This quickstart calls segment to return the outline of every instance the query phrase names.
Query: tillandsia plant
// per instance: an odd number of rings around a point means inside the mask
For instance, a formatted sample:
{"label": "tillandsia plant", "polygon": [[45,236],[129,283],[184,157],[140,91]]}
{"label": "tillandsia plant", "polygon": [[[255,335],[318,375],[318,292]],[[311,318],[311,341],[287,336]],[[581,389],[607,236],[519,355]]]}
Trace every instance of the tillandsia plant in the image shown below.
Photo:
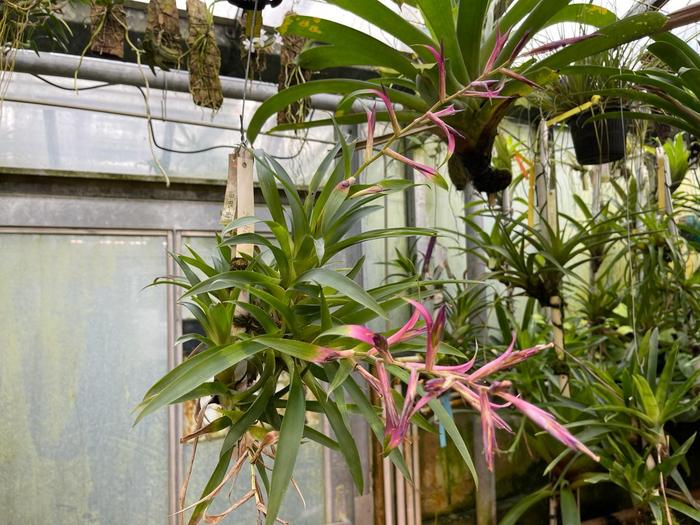
{"label": "tillandsia plant", "polygon": [[[424,31],[378,0],[329,0],[335,5],[359,17],[396,40],[396,48],[347,25],[314,17],[295,15],[288,16],[280,28],[281,33],[301,36],[319,43],[304,50],[299,57],[299,64],[307,69],[320,70],[340,66],[365,66],[378,72],[378,78],[367,81],[344,79],[315,80],[282,91],[261,104],[247,129],[252,141],[258,135],[267,119],[297,100],[319,93],[334,93],[347,96],[347,102],[340,104],[334,116],[339,123],[357,124],[365,120],[350,102],[357,98],[366,98],[370,89],[382,89],[401,108],[393,116],[385,111],[376,115],[379,120],[409,123],[429,109],[439,111],[452,104],[456,110],[445,121],[459,132],[449,168],[450,176],[456,188],[463,189],[470,180],[479,191],[495,193],[508,185],[511,177],[491,166],[492,149],[499,125],[517,99],[530,93],[535,84],[543,85],[557,78],[556,69],[661,30],[672,20],[657,12],[649,12],[619,20],[608,10],[590,4],[571,4],[570,0],[521,0],[510,3],[503,13],[495,11],[504,3],[485,0],[418,0],[409,3],[417,7],[428,31]],[[519,57],[524,47],[545,28],[563,22],[577,22],[600,28],[592,37],[580,42],[560,42],[550,48],[566,46],[543,59]],[[429,125],[411,130],[412,133],[429,131],[447,140],[442,127]],[[471,91],[487,89],[498,91],[498,95],[486,99],[481,95],[473,97]],[[330,119],[305,122],[306,126],[329,125]],[[447,92],[458,95],[446,101]],[[279,129],[300,127],[296,124]]]}
{"label": "tillandsia plant", "polygon": [[[213,266],[194,253],[174,256],[185,277],[168,277],[155,282],[183,287],[182,301],[203,327],[204,335],[188,334],[182,337],[200,341],[192,355],[152,386],[139,406],[137,420],[169,404],[200,398],[200,405],[217,405],[220,417],[205,424],[201,409],[198,415],[199,428],[183,440],[197,440],[206,433],[225,431],[219,461],[199,500],[192,504],[190,523],[220,519],[248,501],[254,500],[267,525],[274,523],[291,480],[301,441],[312,440],[343,454],[359,491],[364,483],[358,451],[348,425],[349,411],[361,414],[398,469],[410,478],[400,448],[411,423],[426,425],[424,412],[430,410],[444,427],[473,474],[472,458],[457,428],[438,398],[453,394],[482,415],[486,459],[492,465],[496,428],[510,429],[501,412],[511,406],[567,446],[594,459],[598,457],[549,414],[516,395],[510,382],[496,375],[552,346],[538,345],[517,352],[514,346],[481,367],[441,340],[449,309],[443,305],[432,315],[423,304],[428,287],[437,283],[412,276],[364,291],[353,279],[362,268],[362,259],[350,268],[339,268],[338,259],[346,249],[366,241],[399,236],[435,236],[434,230],[418,228],[384,228],[351,235],[352,227],[366,215],[381,208],[374,203],[384,195],[405,190],[414,183],[403,180],[384,180],[372,185],[359,183],[364,168],[351,172],[352,147],[339,134],[340,144],[323,160],[303,198],[284,169],[272,158],[256,150],[259,184],[271,219],[263,221],[250,216],[237,219],[224,229]],[[233,483],[245,462],[257,469],[251,489],[222,515],[207,515],[207,507],[228,483]],[[383,332],[372,331],[366,324],[408,303],[414,308],[410,319],[400,328]],[[324,414],[333,432],[332,438],[305,424],[307,410]],[[438,175],[387,147],[382,151],[432,176]],[[255,222],[265,226],[272,236],[236,231]],[[233,246],[254,245],[251,255],[232,256]],[[378,394],[382,408],[374,407],[363,383]],[[268,480],[265,457],[273,459],[272,473]],[[376,159],[370,149],[362,167]],[[438,115],[424,117],[444,125]],[[286,210],[279,195],[280,187],[286,198]],[[395,390],[396,383],[404,385],[402,394]],[[375,114],[369,111],[370,129]],[[450,364],[440,362],[449,354]]]}

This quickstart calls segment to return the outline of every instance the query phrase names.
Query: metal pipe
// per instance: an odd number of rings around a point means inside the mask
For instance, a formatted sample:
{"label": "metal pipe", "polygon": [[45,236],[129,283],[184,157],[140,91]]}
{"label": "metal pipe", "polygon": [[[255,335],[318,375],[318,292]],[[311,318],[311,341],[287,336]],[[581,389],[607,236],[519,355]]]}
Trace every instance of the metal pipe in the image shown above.
{"label": "metal pipe", "polygon": [[[85,57],[56,53],[44,53],[38,54],[30,50],[16,50],[14,71],[33,74],[50,75],[60,77],[73,78],[77,72],[77,79],[145,87],[147,81],[150,88],[187,93],[189,92],[189,75],[187,71],[173,70],[166,72],[158,68],[155,74],[147,67],[132,63],[89,57]],[[278,92],[275,84],[257,81],[249,81],[245,97],[249,100],[263,102]],[[225,98],[239,99],[243,97],[245,80],[233,77],[221,77],[222,90]],[[316,109],[334,111],[341,99],[339,96],[322,94],[311,96],[311,106]]]}

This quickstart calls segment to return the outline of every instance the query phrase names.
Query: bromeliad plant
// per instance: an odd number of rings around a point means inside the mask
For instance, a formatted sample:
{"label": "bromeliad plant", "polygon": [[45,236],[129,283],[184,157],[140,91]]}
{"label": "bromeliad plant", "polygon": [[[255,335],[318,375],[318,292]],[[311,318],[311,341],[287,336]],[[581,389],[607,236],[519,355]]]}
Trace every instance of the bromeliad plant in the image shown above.
{"label": "bromeliad plant", "polygon": [[[364,487],[359,454],[347,423],[349,411],[361,414],[396,466],[408,477],[400,446],[411,423],[426,425],[423,413],[430,409],[452,438],[467,465],[473,470],[471,456],[456,426],[438,398],[453,392],[482,415],[486,456],[491,465],[497,428],[508,429],[508,424],[497,412],[513,406],[565,445],[594,458],[598,458],[550,415],[513,394],[510,382],[489,378],[550,347],[542,344],[519,352],[512,347],[495,359],[478,368],[460,352],[441,341],[448,311],[443,305],[433,317],[418,299],[432,283],[411,276],[365,291],[352,280],[362,268],[362,259],[351,268],[342,268],[338,261],[345,250],[362,242],[396,236],[436,235],[432,230],[417,228],[385,228],[351,235],[353,225],[368,214],[382,208],[374,202],[387,193],[404,190],[412,184],[403,180],[384,180],[371,186],[359,183],[350,173],[351,147],[340,138],[342,144],[328,154],[314,176],[304,197],[275,159],[255,151],[260,185],[271,219],[263,221],[250,216],[237,219],[224,230],[213,265],[205,262],[196,252],[174,256],[185,277],[168,277],[156,282],[183,287],[182,302],[202,324],[204,335],[188,334],[182,338],[199,340],[199,346],[189,358],[158,381],[147,393],[139,406],[137,420],[167,405],[194,399],[217,406],[219,417],[205,424],[200,410],[198,430],[183,440],[195,440],[207,433],[226,431],[218,462],[189,520],[193,525],[205,517],[212,499],[234,480],[246,461],[257,469],[252,489],[230,507],[228,513],[253,498],[269,525],[276,520],[285,493],[290,483],[301,440],[312,440],[343,454],[359,491]],[[371,331],[366,324],[408,303],[415,309],[408,322],[397,330]],[[320,412],[328,419],[334,438],[306,425],[307,411]],[[231,248],[243,244],[256,246],[251,256],[232,257]],[[237,232],[238,228],[259,222],[270,234]],[[378,393],[382,408],[373,406],[362,382]],[[272,475],[268,478],[265,457],[273,459]],[[395,383],[404,384],[404,395],[395,392]],[[449,365],[440,364],[444,355],[451,355]],[[287,203],[283,207],[278,188],[285,194]],[[333,165],[337,153],[342,159]],[[207,517],[222,519],[225,514]]]}
{"label": "bromeliad plant", "polygon": [[[282,91],[261,104],[248,127],[249,139],[254,140],[269,117],[300,99],[319,93],[334,93],[346,96],[346,101],[340,104],[334,116],[339,123],[356,124],[364,121],[364,116],[351,101],[368,97],[368,90],[380,88],[402,108],[393,115],[385,111],[378,114],[377,119],[392,122],[396,134],[396,125],[412,122],[429,109],[435,113],[452,103],[456,111],[445,119],[458,133],[449,172],[455,187],[462,190],[470,179],[477,190],[494,193],[507,186],[512,178],[491,166],[492,149],[499,125],[517,99],[530,93],[536,83],[542,85],[556,79],[556,69],[661,30],[670,20],[659,12],[650,12],[619,20],[608,10],[590,4],[571,4],[570,0],[521,0],[509,3],[504,12],[494,12],[503,3],[486,0],[416,0],[410,3],[417,7],[428,31],[424,31],[378,0],[328,0],[333,4],[357,16],[397,40],[399,46],[393,47],[367,34],[337,22],[297,14],[288,16],[280,29],[281,34],[294,34],[319,43],[304,50],[299,57],[300,66],[316,71],[339,66],[365,66],[378,72],[378,78],[368,81],[344,79],[315,80]],[[576,22],[600,28],[592,37],[580,42],[572,42],[545,58],[517,59],[523,48],[545,28],[563,22]],[[498,95],[484,99],[483,94],[474,97],[471,91],[498,86]],[[445,139],[449,138],[441,127],[428,125],[410,132],[429,131]],[[317,120],[302,125],[307,126],[329,125],[331,120]],[[457,93],[448,101],[445,93]],[[299,128],[297,124],[278,129]]]}

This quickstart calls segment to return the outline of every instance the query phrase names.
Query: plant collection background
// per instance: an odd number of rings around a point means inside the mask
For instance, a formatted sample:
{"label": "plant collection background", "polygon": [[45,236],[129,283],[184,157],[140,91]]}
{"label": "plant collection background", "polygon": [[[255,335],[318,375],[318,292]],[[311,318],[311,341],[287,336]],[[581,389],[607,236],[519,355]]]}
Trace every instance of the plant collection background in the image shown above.
{"label": "plant collection background", "polygon": [[[580,523],[599,486],[613,487],[642,523],[700,522],[691,467],[700,395],[700,197],[697,171],[700,129],[700,56],[691,45],[669,31],[691,21],[686,11],[668,16],[652,11],[626,17],[592,4],[558,0],[423,0],[407,1],[426,22],[421,29],[378,0],[327,0],[396,39],[397,47],[341,23],[289,12],[279,34],[305,43],[287,65],[297,78],[258,108],[246,131],[269,218],[239,217],[222,230],[213,261],[193,251],[173,255],[182,276],[161,277],[154,283],[180,287],[181,301],[205,332],[186,334],[177,342],[197,341],[195,352],[151,387],[137,409],[136,421],[170,404],[197,399],[197,430],[181,439],[195,444],[206,434],[224,435],[218,462],[198,500],[187,508],[190,523],[222,521],[243,505],[253,505],[268,525],[279,518],[301,443],[312,440],[343,455],[359,493],[367,486],[349,418],[360,414],[396,468],[410,478],[401,449],[413,424],[425,432],[445,431],[476,484],[475,454],[483,455],[489,468],[527,452],[541,475],[530,491],[501,518],[501,524],[517,523],[547,500],[566,525]],[[588,181],[590,172],[572,159],[547,155],[541,137],[522,141],[508,131],[507,116],[536,126],[591,100],[600,97],[584,117],[601,134],[612,119],[625,131],[623,158],[614,159],[594,203],[574,195],[577,210],[558,210],[535,200],[535,172],[547,170],[549,189],[556,188],[557,165],[570,164]],[[425,185],[480,194],[462,212],[463,229],[399,227],[361,230],[362,220],[386,207],[386,197]],[[337,143],[311,172],[308,187],[300,188],[275,158],[252,146],[270,117],[281,114],[278,132],[332,125]],[[195,103],[216,109],[221,103],[211,13],[188,3],[191,27],[188,61]],[[50,2],[0,4],[0,38],[12,49],[40,34],[60,41],[69,38]],[[342,265],[347,250],[381,239],[408,238],[411,250],[397,251],[389,281],[365,290],[354,280],[363,270],[364,258]],[[143,43],[130,43],[140,63],[167,68],[180,64],[182,41],[155,32]],[[452,407],[463,407],[480,419],[483,451],[470,448],[452,415]],[[327,118],[306,120],[308,97],[319,94],[342,95],[338,109]],[[416,176],[367,181],[370,166],[389,159],[407,166]],[[97,27],[125,28],[120,2],[96,2]],[[360,66],[377,74],[369,79],[328,78],[309,80],[311,73],[341,66]],[[237,483],[250,487],[222,513],[212,514],[208,507]],[[411,143],[439,142],[437,157],[421,163],[412,157]],[[541,36],[562,23],[579,33],[543,43]],[[448,261],[463,259],[481,274],[454,275]],[[666,156],[670,187],[656,181],[658,155]],[[331,436],[306,423],[310,412],[326,417]],[[349,140],[341,126],[361,124],[366,130],[363,140]],[[555,146],[566,132],[563,126],[546,135]],[[174,2],[150,2],[172,15]],[[446,258],[433,257],[438,249],[449,250]],[[216,419],[204,419],[215,406]]]}

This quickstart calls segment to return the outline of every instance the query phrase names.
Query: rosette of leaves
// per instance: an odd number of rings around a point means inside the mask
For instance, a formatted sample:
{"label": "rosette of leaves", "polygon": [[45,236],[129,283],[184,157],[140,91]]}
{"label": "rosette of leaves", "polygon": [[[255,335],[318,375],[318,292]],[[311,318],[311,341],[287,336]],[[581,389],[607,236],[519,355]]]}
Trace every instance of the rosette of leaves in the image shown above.
{"label": "rosette of leaves", "polygon": [[[350,170],[351,150],[343,145],[343,160],[333,165],[341,145],[329,152],[312,178],[305,196],[298,190],[290,176],[274,159],[256,150],[258,179],[271,219],[263,221],[250,216],[237,219],[224,230],[215,259],[210,265],[194,252],[174,257],[184,276],[157,280],[183,288],[181,302],[202,325],[205,335],[185,334],[181,340],[194,339],[201,343],[195,353],[157,382],[146,394],[138,410],[137,420],[169,404],[215,395],[222,415],[198,433],[226,431],[218,463],[189,522],[198,523],[205,515],[213,495],[230,470],[235,446],[247,436],[263,442],[276,442],[276,456],[270,479],[261,458],[256,462],[259,483],[266,493],[266,524],[273,524],[290,481],[301,440],[312,440],[343,454],[360,492],[363,484],[359,453],[347,423],[350,404],[364,417],[381,443],[385,427],[368,396],[351,373],[356,364],[349,359],[339,359],[345,349],[356,345],[344,337],[318,338],[327,330],[337,325],[364,324],[406,304],[404,298],[416,294],[421,285],[415,277],[365,290],[353,280],[362,267],[362,259],[353,268],[338,268],[337,258],[348,248],[364,242],[383,238],[433,235],[434,231],[421,228],[386,228],[353,234],[352,227],[369,214],[382,208],[374,202],[389,193],[403,191],[412,184],[404,180],[384,180],[377,184],[383,191],[362,192],[370,186],[345,179]],[[335,437],[326,436],[305,424],[305,413],[310,410],[325,413]],[[240,244],[255,245],[254,255],[236,259],[232,269],[231,248]],[[233,233],[235,229],[256,222],[270,233]],[[407,472],[398,448],[389,455],[401,471]],[[453,439],[460,440],[462,450],[468,455],[455,426]],[[287,203],[283,206],[280,187]]]}
{"label": "rosette of leaves", "polygon": [[181,46],[182,42],[180,31],[178,7],[175,0],[150,0],[147,10],[146,30],[145,30],[143,46],[145,53],[144,60],[153,70],[156,66],[166,71],[172,67],[176,67],[179,63],[182,52]]}
{"label": "rosette of leaves", "polygon": [[[367,81],[337,78],[312,81],[289,88],[270,98],[259,107],[248,128],[248,136],[253,141],[269,117],[302,98],[321,93],[348,95],[383,86],[390,98],[403,107],[396,115],[401,124],[410,122],[441,100],[440,77],[441,66],[430,49],[443,49],[447,93],[455,93],[476,80],[489,81],[501,86],[501,98],[484,99],[465,96],[450,100],[460,111],[446,121],[463,135],[457,142],[456,160],[451,163],[450,174],[456,188],[464,188],[468,180],[491,191],[500,189],[490,181],[495,177],[491,161],[493,144],[501,121],[508,113],[516,98],[530,94],[534,83],[542,85],[556,78],[555,70],[577,61],[661,30],[668,18],[657,12],[646,13],[619,20],[608,10],[588,4],[570,4],[570,0],[521,0],[511,3],[503,13],[493,13],[493,3],[486,0],[417,0],[413,2],[420,12],[427,28],[427,33],[378,0],[329,0],[335,5],[359,17],[397,40],[407,52],[347,25],[318,18],[298,15],[288,16],[280,28],[280,33],[302,36],[319,44],[306,48],[299,57],[300,66],[316,71],[341,66],[359,66],[375,70],[377,78]],[[543,29],[562,22],[576,22],[600,28],[593,38],[571,44],[542,59],[515,60],[520,50]],[[342,104],[334,116],[339,123],[355,124],[364,122],[364,113],[354,113],[350,104]],[[303,124],[307,126],[329,125],[331,120],[317,120]],[[385,112],[377,115],[380,120],[389,120],[389,115]],[[437,127],[432,132],[442,136]],[[301,126],[297,124],[279,129]]]}
{"label": "rosette of leaves", "polygon": [[196,105],[216,110],[220,108],[223,102],[223,96],[220,78],[221,58],[220,51],[217,45],[213,25],[213,15],[202,0],[187,0],[187,11],[189,28],[188,43],[188,63],[190,87],[190,92]]}
{"label": "rosette of leaves", "polygon": [[123,1],[115,0],[93,0],[91,3],[91,26],[90,51],[97,54],[110,56],[120,58],[124,58],[124,44],[126,37],[127,26],[126,21],[126,14]]}

